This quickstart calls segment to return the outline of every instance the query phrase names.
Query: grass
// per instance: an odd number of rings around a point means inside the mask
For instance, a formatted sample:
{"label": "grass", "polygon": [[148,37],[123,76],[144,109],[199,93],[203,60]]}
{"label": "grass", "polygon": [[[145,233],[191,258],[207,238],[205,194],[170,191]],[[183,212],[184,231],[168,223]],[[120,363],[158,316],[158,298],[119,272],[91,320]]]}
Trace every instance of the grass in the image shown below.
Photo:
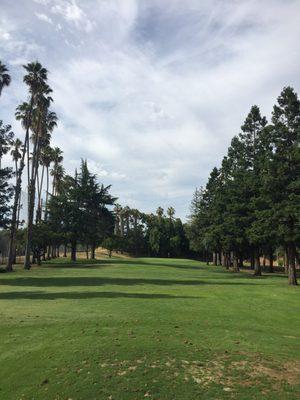
{"label": "grass", "polygon": [[159,400],[230,399],[299,399],[300,344],[299,288],[288,287],[286,278],[278,274],[254,279],[247,271],[236,274],[190,260],[148,259],[124,259],[112,258],[94,262],[81,260],[75,266],[62,258],[42,267],[0,275],[0,295],[1,307],[0,398],[7,400],[88,399],[126,400],[155,399]]}

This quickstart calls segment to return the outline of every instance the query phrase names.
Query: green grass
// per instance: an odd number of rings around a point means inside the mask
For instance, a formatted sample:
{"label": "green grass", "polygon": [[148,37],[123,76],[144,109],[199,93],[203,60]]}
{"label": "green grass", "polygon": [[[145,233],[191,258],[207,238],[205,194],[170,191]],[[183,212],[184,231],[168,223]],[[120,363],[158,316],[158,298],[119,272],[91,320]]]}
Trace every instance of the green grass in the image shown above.
{"label": "green grass", "polygon": [[68,261],[61,259],[40,268],[0,275],[0,295],[1,307],[0,398],[4,400],[17,399],[62,399],[83,400],[102,399],[125,400],[155,399],[159,400],[230,399],[299,399],[299,341],[300,331],[299,288],[288,287],[286,278],[277,274],[254,279],[247,271],[237,274],[189,260],[149,259],[114,259],[101,260],[94,263],[81,261],[75,266]]}

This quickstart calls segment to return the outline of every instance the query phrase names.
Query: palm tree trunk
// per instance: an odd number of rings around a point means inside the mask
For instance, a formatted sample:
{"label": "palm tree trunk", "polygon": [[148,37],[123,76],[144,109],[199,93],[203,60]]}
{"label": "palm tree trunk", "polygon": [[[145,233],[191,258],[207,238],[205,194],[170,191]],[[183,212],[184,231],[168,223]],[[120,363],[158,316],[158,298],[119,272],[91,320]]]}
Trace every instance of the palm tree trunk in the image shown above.
{"label": "palm tree trunk", "polygon": [[41,221],[42,213],[42,192],[44,173],[44,166],[43,164],[41,178],[39,182],[38,174],[38,170],[37,173],[38,191],[38,200],[37,205],[38,203],[36,214],[36,222],[40,222]]}
{"label": "palm tree trunk", "polygon": [[[36,179],[37,175],[39,160],[38,158],[39,152],[40,135],[37,135],[34,145],[32,160],[30,181],[29,186],[29,193],[28,216],[28,222],[26,236],[25,261],[24,259],[24,269],[31,269],[30,256],[32,243],[33,225],[33,220],[35,201]],[[38,126],[40,129],[40,118],[39,116]],[[39,128],[37,132],[41,131]]]}
{"label": "palm tree trunk", "polygon": [[[16,182],[15,190],[14,201],[12,212],[11,226],[10,230],[9,243],[9,248],[7,264],[6,269],[9,272],[13,270],[13,266],[15,247],[15,237],[17,229],[18,221],[18,210],[20,203],[20,199],[22,180],[22,176],[23,170],[25,166],[25,158],[27,151],[27,147],[29,147],[29,126],[26,130],[23,150],[19,168],[17,175]],[[31,99],[30,107],[30,115],[31,117],[33,99]]]}
{"label": "palm tree trunk", "polygon": [[44,218],[46,222],[47,220],[47,210],[48,202],[49,186],[49,166],[47,166],[46,169],[46,196],[45,213]]}

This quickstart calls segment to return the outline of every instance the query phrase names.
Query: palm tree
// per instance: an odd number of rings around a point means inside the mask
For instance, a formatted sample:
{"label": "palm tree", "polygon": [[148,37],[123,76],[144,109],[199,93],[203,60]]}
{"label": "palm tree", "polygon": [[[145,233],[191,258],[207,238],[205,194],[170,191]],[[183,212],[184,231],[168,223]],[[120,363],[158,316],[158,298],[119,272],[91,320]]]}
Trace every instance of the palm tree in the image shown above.
{"label": "palm tree", "polygon": [[55,195],[57,190],[57,185],[60,183],[56,180],[59,179],[60,179],[61,175],[62,172],[60,168],[58,168],[61,163],[63,160],[63,152],[57,147],[56,147],[53,149],[52,160],[54,164],[54,165],[50,173],[51,176],[53,176],[52,187],[52,195]]}
{"label": "palm tree", "polygon": [[[10,153],[12,157],[13,161],[15,165],[15,169],[16,185],[18,184],[18,179],[19,161],[22,157],[23,144],[21,140],[17,138],[13,141],[12,148],[12,149]],[[21,198],[19,198],[19,201],[17,209],[17,218],[16,225],[17,229],[18,229],[20,221],[20,216],[21,202]],[[14,250],[14,261],[15,263],[16,253],[16,247]]]}
{"label": "palm tree", "polygon": [[17,138],[16,139],[12,144],[13,145],[12,149],[10,153],[15,164],[15,169],[16,181],[16,185],[17,183],[18,163],[22,156],[22,152],[23,144],[21,140]]}
{"label": "palm tree", "polygon": [[159,206],[156,211],[157,216],[161,219],[163,215],[164,211],[164,209],[163,208]]}
{"label": "palm tree", "polygon": [[172,207],[168,207],[167,212],[168,218],[169,216],[169,218],[171,222],[175,214],[175,209]]}
{"label": "palm tree", "polygon": [[61,191],[63,180],[63,179],[65,175],[65,170],[61,164],[55,164],[54,168],[52,169],[50,174],[53,176],[53,182],[55,182],[55,184],[52,195],[58,195]]}
{"label": "palm tree", "polygon": [[[29,103],[24,103],[16,109],[16,118],[22,120],[22,125],[25,129],[25,135],[24,146],[22,150],[22,155],[19,166],[17,177],[11,223],[9,246],[9,250],[7,266],[8,271],[12,270],[14,244],[17,224],[17,213],[21,190],[22,179],[22,175],[25,164],[25,158],[27,154],[28,177],[29,175],[29,130],[31,129],[32,125],[33,110],[36,105],[36,99],[47,77],[47,70],[38,62],[34,62],[26,65],[24,67],[27,73],[24,77],[23,80],[29,89],[30,99]],[[24,268],[29,269],[30,267],[30,254],[31,246],[32,226],[29,226],[27,233],[27,240],[26,247]],[[29,220],[29,225],[32,225],[32,221]]]}
{"label": "palm tree", "polygon": [[[37,153],[36,157],[37,161],[37,172],[36,170],[37,178],[38,199],[37,216],[37,221],[41,220],[42,214],[42,196],[43,182],[45,166],[47,166],[47,192],[48,192],[49,178],[49,167],[51,160],[51,152],[53,153],[52,149],[49,148],[49,144],[52,131],[57,125],[57,118],[56,113],[48,110],[44,116],[42,131],[39,137],[39,145],[37,149]],[[41,179],[39,182],[38,175],[38,168],[40,164],[42,167]],[[46,198],[48,194],[48,193],[46,192]],[[46,148],[46,153],[44,152]],[[48,201],[48,198],[45,200]]]}
{"label": "palm tree", "polygon": [[8,70],[6,66],[0,61],[0,97],[4,86],[9,86],[11,82],[11,78],[9,74],[8,75]]}
{"label": "palm tree", "polygon": [[[40,160],[43,169],[42,170],[42,177],[44,173],[44,169],[46,168],[46,195],[45,204],[44,219],[47,220],[47,207],[48,203],[49,187],[49,169],[50,165],[53,160],[53,149],[48,145],[46,145],[42,150]],[[42,184],[40,186],[42,189]]]}

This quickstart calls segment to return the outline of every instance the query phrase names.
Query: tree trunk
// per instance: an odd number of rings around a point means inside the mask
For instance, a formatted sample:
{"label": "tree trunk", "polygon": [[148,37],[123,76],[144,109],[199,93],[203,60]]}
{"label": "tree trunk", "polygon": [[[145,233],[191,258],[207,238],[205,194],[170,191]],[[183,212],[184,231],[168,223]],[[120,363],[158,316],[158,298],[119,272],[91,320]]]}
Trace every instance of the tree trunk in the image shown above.
{"label": "tree trunk", "polygon": [[225,253],[224,256],[224,265],[227,271],[228,269],[229,271],[230,263],[230,258],[228,253]]}
{"label": "tree trunk", "polygon": [[[35,141],[32,155],[31,174],[29,182],[28,193],[28,220],[26,236],[25,261],[24,259],[24,269],[31,269],[30,258],[33,230],[33,225],[34,211],[35,201],[36,181],[39,163],[39,156],[40,138],[39,134],[40,130],[41,117],[39,116],[38,124],[38,129]],[[29,145],[28,150],[29,152]]]}
{"label": "tree trunk", "polygon": [[216,252],[213,252],[213,265],[216,266],[217,264],[217,259]]}
{"label": "tree trunk", "polygon": [[239,272],[239,268],[238,257],[236,253],[234,251],[233,258],[233,271],[235,272]]}
{"label": "tree trunk", "polygon": [[261,271],[261,267],[259,253],[257,250],[255,253],[255,257],[254,274],[256,276],[260,276],[262,275]]}
{"label": "tree trunk", "polygon": [[10,232],[9,241],[9,248],[7,264],[6,269],[9,272],[13,271],[13,265],[15,249],[15,236],[17,228],[17,212],[20,194],[21,192],[21,174],[19,174],[18,181],[16,185],[15,192],[14,203],[13,205],[12,216]]}
{"label": "tree trunk", "polygon": [[64,252],[63,257],[67,257],[67,246],[65,243],[64,248]]}
{"label": "tree trunk", "polygon": [[41,264],[41,256],[40,249],[38,249],[37,254],[37,265],[40,266]]}
{"label": "tree trunk", "polygon": [[75,242],[71,242],[71,259],[74,263],[76,260],[76,251],[77,243]]}
{"label": "tree trunk", "polygon": [[36,264],[37,256],[37,252],[35,248],[32,253],[33,253],[32,256],[32,262],[30,263],[35,264]]}
{"label": "tree trunk", "polygon": [[244,267],[243,262],[243,256],[239,256],[238,260],[239,266],[240,269]]}
{"label": "tree trunk", "polygon": [[[14,202],[12,212],[11,226],[10,230],[9,243],[9,250],[7,263],[6,270],[9,272],[13,270],[13,264],[15,245],[15,237],[17,229],[18,219],[17,214],[18,216],[18,207],[20,202],[20,198],[22,181],[22,176],[23,170],[25,166],[25,157],[29,151],[29,126],[26,130],[23,150],[22,153],[22,157],[20,161],[20,166],[17,174],[15,191]],[[29,115],[29,121],[31,120],[31,116],[33,103],[33,96],[31,96]],[[27,145],[28,147],[28,152],[27,151]]]}
{"label": "tree trunk", "polygon": [[89,248],[90,247],[86,246],[86,259],[89,259]]}
{"label": "tree trunk", "polygon": [[91,247],[91,259],[93,259],[94,261],[95,257],[95,246],[94,243]]}
{"label": "tree trunk", "polygon": [[46,194],[45,205],[45,209],[44,220],[47,221],[47,210],[48,204],[49,188],[49,166],[47,166],[46,169]]}
{"label": "tree trunk", "polygon": [[296,268],[296,251],[294,243],[289,246],[289,248],[288,255],[289,253],[288,263],[289,267],[288,272],[288,281],[289,285],[297,285]]}
{"label": "tree trunk", "polygon": [[31,267],[30,259],[31,249],[32,238],[33,222],[34,205],[35,191],[34,183],[32,179],[31,180],[29,190],[29,195],[28,216],[28,221],[26,237],[26,244],[25,253],[24,268],[29,270]]}
{"label": "tree trunk", "polygon": [[226,267],[226,256],[224,252],[222,252],[221,255],[221,265],[224,267]]}
{"label": "tree trunk", "polygon": [[56,258],[56,254],[55,247],[53,244],[51,247],[51,258],[54,259]]}
{"label": "tree trunk", "polygon": [[15,242],[15,237],[17,229],[18,223],[18,211],[19,203],[21,192],[22,177],[22,173],[24,166],[24,164],[22,160],[21,163],[16,184],[15,191],[14,202],[12,212],[11,226],[10,230],[9,241],[9,249],[6,270],[9,272],[13,271],[13,263],[15,260],[16,249]]}
{"label": "tree trunk", "polygon": [[254,254],[255,253],[251,252],[250,263],[250,267],[253,271],[255,267],[255,259]]}
{"label": "tree trunk", "polygon": [[49,244],[47,247],[47,260],[50,260],[51,258],[51,247]]}
{"label": "tree trunk", "polygon": [[287,273],[288,275],[289,265],[289,257],[288,250],[286,247],[283,258],[285,273]]}
{"label": "tree trunk", "polygon": [[273,253],[274,252],[270,251],[269,258],[269,273],[273,273],[274,272],[273,261]]}

